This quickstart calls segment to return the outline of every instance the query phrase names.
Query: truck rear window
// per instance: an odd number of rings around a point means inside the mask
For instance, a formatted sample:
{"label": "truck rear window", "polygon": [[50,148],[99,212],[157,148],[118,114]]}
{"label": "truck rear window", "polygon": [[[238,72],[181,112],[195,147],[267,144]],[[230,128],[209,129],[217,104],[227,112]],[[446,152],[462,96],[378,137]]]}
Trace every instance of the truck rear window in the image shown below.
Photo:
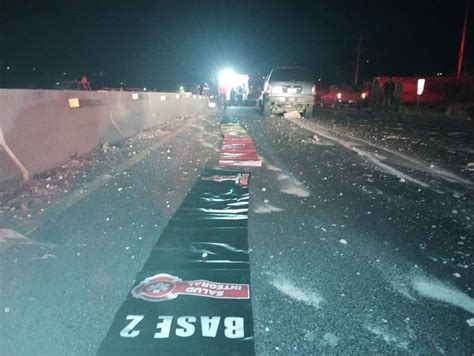
{"label": "truck rear window", "polygon": [[271,73],[270,81],[301,81],[312,82],[312,76],[310,71],[306,69],[289,69],[282,68],[273,70],[272,75]]}

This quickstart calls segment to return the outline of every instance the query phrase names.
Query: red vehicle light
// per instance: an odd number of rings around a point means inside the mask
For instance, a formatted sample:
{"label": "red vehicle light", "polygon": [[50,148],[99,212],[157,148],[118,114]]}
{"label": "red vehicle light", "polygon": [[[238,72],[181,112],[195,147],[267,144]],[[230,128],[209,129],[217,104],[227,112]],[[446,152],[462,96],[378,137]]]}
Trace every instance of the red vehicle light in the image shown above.
{"label": "red vehicle light", "polygon": [[315,95],[316,93],[316,85],[313,85],[312,88],[312,94]]}
{"label": "red vehicle light", "polygon": [[337,93],[337,99],[341,100],[342,96],[342,93]]}

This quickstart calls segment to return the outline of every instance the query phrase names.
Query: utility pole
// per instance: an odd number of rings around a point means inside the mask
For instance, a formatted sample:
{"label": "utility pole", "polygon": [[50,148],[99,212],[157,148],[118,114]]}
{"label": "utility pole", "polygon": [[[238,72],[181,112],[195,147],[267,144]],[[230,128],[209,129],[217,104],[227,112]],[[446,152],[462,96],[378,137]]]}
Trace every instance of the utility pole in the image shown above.
{"label": "utility pole", "polygon": [[357,50],[357,58],[355,72],[354,84],[356,87],[358,83],[359,71],[360,59],[362,40],[362,33],[360,33],[359,36],[359,42]]}
{"label": "utility pole", "polygon": [[467,0],[466,3],[464,22],[462,35],[460,47],[458,64],[457,71],[456,83],[459,84],[461,76],[462,70],[462,66],[464,51],[465,42],[467,29],[467,24],[470,7],[470,0]]}

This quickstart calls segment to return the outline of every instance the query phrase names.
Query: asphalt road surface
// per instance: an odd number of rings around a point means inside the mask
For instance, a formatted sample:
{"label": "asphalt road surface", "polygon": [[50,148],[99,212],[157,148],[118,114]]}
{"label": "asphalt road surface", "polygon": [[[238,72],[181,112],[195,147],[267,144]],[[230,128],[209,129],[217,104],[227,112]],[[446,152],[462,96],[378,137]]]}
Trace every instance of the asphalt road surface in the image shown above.
{"label": "asphalt road surface", "polygon": [[[264,163],[261,168],[251,168],[249,226],[251,286],[256,354],[260,355],[377,354],[427,354],[469,355],[474,352],[474,235],[473,186],[468,163],[474,162],[474,137],[472,127],[465,124],[424,120],[423,125],[430,133],[430,144],[441,142],[445,149],[405,150],[381,143],[361,128],[350,133],[337,123],[337,113],[316,113],[313,120],[260,117],[254,109],[228,108],[225,114],[195,121],[172,141],[163,144],[141,161],[113,176],[103,185],[53,218],[43,222],[31,234],[27,243],[15,244],[2,251],[0,266],[0,353],[28,355],[90,354],[96,351],[133,282],[136,272],[140,270],[161,233],[204,167],[216,167],[221,138],[218,122],[225,116],[238,118],[251,136]],[[381,120],[367,127],[382,130],[386,127],[402,128],[408,137],[422,141],[420,123],[391,116],[387,125]],[[460,162],[453,164],[456,154],[444,155],[436,152],[459,151],[461,146],[463,155]]]}

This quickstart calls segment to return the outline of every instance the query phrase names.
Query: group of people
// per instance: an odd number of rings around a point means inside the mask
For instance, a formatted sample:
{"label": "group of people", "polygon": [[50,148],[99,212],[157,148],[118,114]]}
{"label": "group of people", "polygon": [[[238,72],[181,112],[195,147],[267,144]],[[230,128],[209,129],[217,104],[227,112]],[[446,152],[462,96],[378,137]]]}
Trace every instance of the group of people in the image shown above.
{"label": "group of people", "polygon": [[390,110],[399,111],[400,104],[400,100],[402,92],[403,87],[401,79],[393,80],[390,77],[383,85],[381,88],[379,79],[375,79],[372,85],[370,97],[371,105],[374,109],[378,109],[381,105],[386,110]]}
{"label": "group of people", "polygon": [[245,90],[244,86],[239,86],[236,88],[233,87],[230,92],[230,105],[233,106],[237,104],[238,106],[242,106],[243,104],[245,94]]}
{"label": "group of people", "polygon": [[199,94],[208,96],[213,99],[220,108],[226,108],[226,95],[227,89],[221,85],[220,86],[215,78],[211,78],[210,83],[203,83],[199,85]]}

